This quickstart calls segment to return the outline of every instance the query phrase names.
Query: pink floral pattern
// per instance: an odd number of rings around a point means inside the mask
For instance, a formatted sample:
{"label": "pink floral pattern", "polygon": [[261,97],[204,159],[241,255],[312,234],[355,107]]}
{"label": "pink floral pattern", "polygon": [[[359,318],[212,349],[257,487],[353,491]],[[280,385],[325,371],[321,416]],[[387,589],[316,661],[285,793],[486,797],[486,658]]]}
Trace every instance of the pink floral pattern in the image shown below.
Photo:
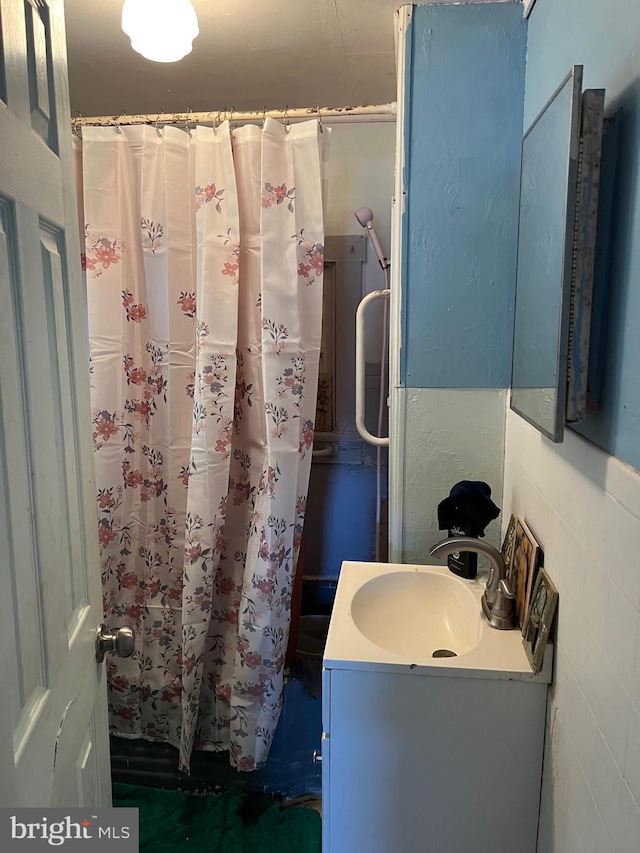
{"label": "pink floral pattern", "polygon": [[305,362],[303,356],[296,356],[290,359],[290,366],[284,369],[283,373],[275,379],[278,387],[278,395],[281,399],[286,396],[290,396],[296,408],[300,409],[302,404],[305,378]]}
{"label": "pink floral pattern", "polygon": [[182,291],[177,301],[180,305],[183,313],[188,317],[193,318],[196,316],[196,306],[195,293]]}
{"label": "pink floral pattern", "polygon": [[150,250],[153,254],[163,246],[162,239],[164,235],[164,227],[161,223],[152,221],[151,219],[143,217],[141,220],[142,244],[143,249]]}
{"label": "pink floral pattern", "polygon": [[252,407],[253,383],[248,383],[245,378],[244,366],[245,362],[243,353],[238,349],[236,351],[236,380],[234,406],[234,423],[238,430],[242,421],[245,406]]}
{"label": "pink floral pattern", "polygon": [[146,307],[140,303],[135,303],[133,294],[128,290],[122,292],[122,301],[125,308],[127,322],[141,323],[147,316]]}
{"label": "pink floral pattern", "polygon": [[[317,378],[308,366],[304,341],[292,340],[289,330],[301,328],[298,312],[305,312],[305,329],[321,323],[323,248],[320,168],[306,176],[279,144],[262,147],[255,135],[245,141],[263,175],[253,208],[242,213],[248,229],[241,232],[236,180],[243,180],[241,164],[233,162],[230,132],[219,128],[215,138],[206,132],[207,156],[188,163],[200,141],[184,146],[184,174],[196,169],[193,235],[203,228],[204,240],[189,246],[195,261],[180,267],[185,229],[166,197],[166,183],[148,178],[146,170],[121,169],[136,184],[127,188],[129,196],[142,199],[143,216],[131,222],[112,185],[105,191],[94,178],[103,172],[101,157],[113,157],[113,134],[96,128],[83,158],[86,221],[120,223],[122,235],[95,236],[86,228],[83,264],[88,280],[97,512],[105,618],[108,626],[130,625],[137,634],[133,657],[108,661],[110,725],[113,734],[171,743],[180,748],[180,769],[188,771],[192,749],[227,750],[233,767],[248,772],[265,764],[280,713],[293,579],[302,537],[313,435]],[[241,267],[243,253],[261,251],[248,237],[259,232],[278,245],[278,280],[296,288],[300,298],[290,301],[264,287],[260,262]],[[298,496],[294,511],[283,496],[293,482]],[[144,129],[127,128],[127,135],[144,142]],[[117,158],[131,157],[131,147],[118,146]],[[167,253],[167,265],[152,261],[159,252]],[[297,221],[303,206],[293,203],[303,197],[306,222]],[[160,156],[156,140],[145,156]],[[207,167],[219,178],[197,173]]]}
{"label": "pink floral pattern", "polygon": [[85,252],[81,254],[81,263],[83,271],[91,273],[91,278],[97,278],[106,270],[121,260],[125,244],[118,237],[111,240],[105,236],[98,236],[90,233],[88,224],[85,228]]}
{"label": "pink floral pattern", "polygon": [[214,207],[218,213],[222,213],[222,203],[225,190],[224,188],[217,189],[215,183],[210,183],[204,186],[196,186],[195,190],[196,204],[196,211],[200,210],[205,205],[215,202]]}
{"label": "pink floral pattern", "polygon": [[308,419],[303,422],[300,435],[299,451],[300,455],[304,458],[308,451],[312,450],[314,435],[314,422]]}
{"label": "pink floral pattern", "polygon": [[304,237],[304,229],[301,229],[300,234],[294,235],[298,245],[298,276],[307,286],[312,284],[317,280],[322,279],[324,268],[324,247],[322,243],[309,240]]}
{"label": "pink floral pattern", "polygon": [[271,435],[274,439],[282,439],[288,431],[289,412],[285,406],[277,406],[277,404],[268,401],[265,405],[265,411],[268,416],[272,424]]}
{"label": "pink floral pattern", "polygon": [[239,266],[239,255],[240,245],[238,241],[232,237],[231,229],[228,229],[226,236],[218,235],[223,239],[227,252],[227,256],[224,262],[221,270],[221,274],[228,277],[229,281],[234,284],[238,284]]}
{"label": "pink floral pattern", "polygon": [[264,185],[261,202],[263,208],[269,208],[275,205],[280,205],[287,201],[287,208],[290,213],[294,212],[293,200],[295,199],[295,187],[288,189],[286,183],[274,186],[271,182],[265,182]]}
{"label": "pink floral pattern", "polygon": [[130,390],[139,389],[141,395],[125,399],[124,404],[125,411],[143,423],[146,430],[150,428],[151,419],[158,410],[158,400],[160,396],[166,404],[167,384],[163,364],[163,350],[151,342],[147,342],[145,346],[148,357],[147,367],[135,366],[133,358],[129,353],[123,357],[124,369],[128,386],[135,386]]}
{"label": "pink floral pattern", "polygon": [[270,318],[265,318],[262,322],[263,329],[267,332],[270,339],[272,350],[277,356],[286,349],[286,342],[289,336],[288,330],[285,325]]}

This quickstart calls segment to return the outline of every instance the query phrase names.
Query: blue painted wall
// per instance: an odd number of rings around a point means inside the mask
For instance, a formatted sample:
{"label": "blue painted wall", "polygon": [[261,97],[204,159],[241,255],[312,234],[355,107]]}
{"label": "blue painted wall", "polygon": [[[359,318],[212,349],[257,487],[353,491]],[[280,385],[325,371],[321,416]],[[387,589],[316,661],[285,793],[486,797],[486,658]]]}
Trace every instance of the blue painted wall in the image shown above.
{"label": "blue painted wall", "polygon": [[600,411],[589,411],[586,423],[577,430],[603,448],[640,470],[640,64],[640,1],[630,0],[537,0],[530,17],[526,81],[525,122],[527,127],[573,64],[584,65],[584,88],[606,88],[605,115],[618,114],[620,141],[612,200],[611,233],[611,260],[605,294],[607,317],[604,342],[605,369]]}
{"label": "blue painted wall", "polygon": [[[326,579],[339,577],[342,560],[369,561],[374,559],[375,541],[376,470],[372,465],[337,465],[314,463],[311,473],[304,536],[304,575]],[[386,483],[386,466],[383,477]]]}
{"label": "blue painted wall", "polygon": [[526,29],[520,4],[515,3],[415,6],[408,44],[409,81],[407,126],[407,200],[405,220],[406,251],[403,274],[403,343],[401,381],[404,386],[419,388],[506,388],[510,384],[520,161],[524,92]]}

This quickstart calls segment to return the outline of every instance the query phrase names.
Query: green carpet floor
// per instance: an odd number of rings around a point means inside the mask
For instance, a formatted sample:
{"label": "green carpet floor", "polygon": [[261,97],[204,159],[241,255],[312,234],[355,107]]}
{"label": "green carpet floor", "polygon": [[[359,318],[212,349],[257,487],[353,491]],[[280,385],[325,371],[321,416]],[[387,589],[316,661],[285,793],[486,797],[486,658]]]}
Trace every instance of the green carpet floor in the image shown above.
{"label": "green carpet floor", "polygon": [[116,783],[113,787],[113,807],[137,807],[139,811],[139,829],[140,853],[253,853],[321,853],[321,817],[314,809],[293,806],[287,807],[270,798],[228,790],[219,796],[194,796],[175,791],[169,791],[134,785]]}

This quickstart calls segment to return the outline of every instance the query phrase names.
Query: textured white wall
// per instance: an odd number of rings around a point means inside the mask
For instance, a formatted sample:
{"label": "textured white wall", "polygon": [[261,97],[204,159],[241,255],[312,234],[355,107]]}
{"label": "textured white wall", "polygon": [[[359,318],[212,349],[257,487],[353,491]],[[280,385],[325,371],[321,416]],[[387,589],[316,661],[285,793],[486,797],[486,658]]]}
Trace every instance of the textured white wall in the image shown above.
{"label": "textured white wall", "polygon": [[544,549],[545,566],[559,590],[555,676],[550,692],[538,852],[548,853],[638,853],[640,839],[640,474],[567,429],[564,442],[555,446],[514,413],[507,412],[503,525],[513,511],[525,517]]}
{"label": "textured white wall", "polygon": [[[358,234],[365,233],[354,217],[354,211],[361,207],[368,207],[374,212],[374,224],[383,249],[389,258],[390,254],[391,213],[394,184],[395,141],[396,122],[355,122],[332,124],[329,166],[329,176],[325,233],[329,235]],[[379,363],[381,356],[381,330],[382,314],[379,305],[375,304],[368,311],[365,344],[365,360],[369,363]],[[367,257],[363,279],[363,294],[385,287],[383,274],[371,246],[367,244]]]}
{"label": "textured white wall", "polygon": [[342,122],[331,125],[329,176],[325,233],[332,235],[360,233],[361,229],[354,215],[354,210],[365,205],[374,211],[376,229],[384,248],[389,251],[394,174],[396,125],[394,121],[386,122]]}

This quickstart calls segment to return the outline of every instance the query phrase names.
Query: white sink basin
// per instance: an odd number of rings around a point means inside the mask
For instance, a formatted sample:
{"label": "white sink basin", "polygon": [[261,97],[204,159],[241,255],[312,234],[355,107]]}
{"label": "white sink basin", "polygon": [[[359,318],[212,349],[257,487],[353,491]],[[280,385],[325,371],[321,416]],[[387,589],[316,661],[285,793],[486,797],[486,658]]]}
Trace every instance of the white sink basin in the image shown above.
{"label": "white sink basin", "polygon": [[542,671],[534,676],[524,650],[520,630],[501,631],[490,627],[482,612],[481,600],[486,578],[470,581],[459,578],[442,566],[373,563],[344,561],[342,565],[323,658],[325,667],[336,669],[369,669],[457,677],[550,681],[552,668],[552,649],[549,643]]}
{"label": "white sink basin", "polygon": [[465,654],[475,647],[480,639],[481,613],[477,600],[470,588],[453,575],[430,572],[419,572],[408,569],[379,575],[369,580],[359,588],[352,599],[351,614],[354,623],[364,636],[380,647],[400,655],[449,656]]}

